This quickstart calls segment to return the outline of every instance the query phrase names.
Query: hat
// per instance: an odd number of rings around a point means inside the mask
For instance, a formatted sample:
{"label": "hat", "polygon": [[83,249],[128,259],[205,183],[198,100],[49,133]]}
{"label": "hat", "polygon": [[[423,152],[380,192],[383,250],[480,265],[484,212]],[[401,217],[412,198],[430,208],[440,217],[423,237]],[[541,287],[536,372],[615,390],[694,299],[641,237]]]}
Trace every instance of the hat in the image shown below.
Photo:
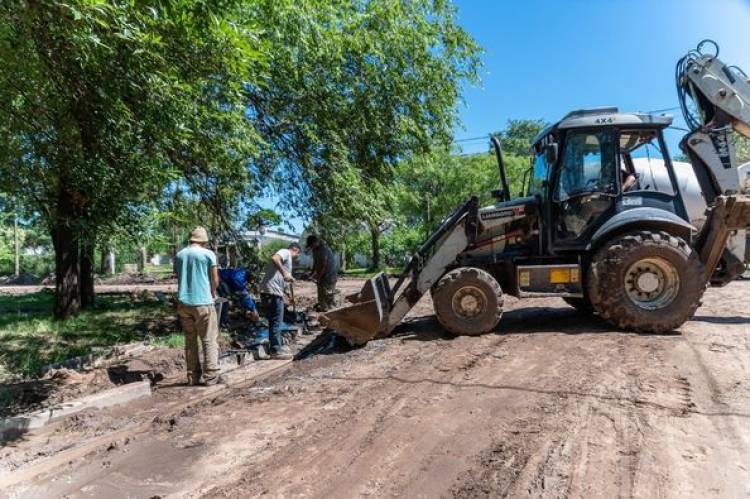
{"label": "hat", "polygon": [[208,236],[207,232],[205,228],[199,226],[194,229],[191,233],[189,241],[192,243],[208,243]]}

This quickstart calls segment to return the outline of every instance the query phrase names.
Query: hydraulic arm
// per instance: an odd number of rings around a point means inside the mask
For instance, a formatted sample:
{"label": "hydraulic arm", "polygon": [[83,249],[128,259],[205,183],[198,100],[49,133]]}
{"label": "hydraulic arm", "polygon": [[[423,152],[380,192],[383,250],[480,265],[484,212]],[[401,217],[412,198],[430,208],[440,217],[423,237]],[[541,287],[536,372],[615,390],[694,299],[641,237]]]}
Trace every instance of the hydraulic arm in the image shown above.
{"label": "hydraulic arm", "polygon": [[[750,81],[746,73],[736,66],[727,65],[718,58],[719,46],[711,40],[703,40],[696,48],[678,61],[676,69],[676,85],[681,108],[690,131],[681,142],[681,147],[689,156],[709,208],[707,223],[698,241],[697,247],[705,267],[706,278],[713,276],[713,284],[725,284],[744,271],[745,246],[747,242],[745,231],[750,225],[750,197],[742,193],[743,186],[732,137],[733,131],[750,139]],[[715,49],[713,53],[705,53],[703,48],[710,45]]]}
{"label": "hydraulic arm", "polygon": [[383,272],[368,280],[358,294],[349,298],[353,305],[335,310],[325,314],[322,318],[326,326],[335,329],[353,344],[363,344],[378,335],[390,333],[409,311],[443,274],[446,270],[476,237],[478,226],[477,216],[479,200],[475,197],[469,200],[444,221],[441,225],[420,247],[415,253],[393,288],[391,288],[387,277]]}

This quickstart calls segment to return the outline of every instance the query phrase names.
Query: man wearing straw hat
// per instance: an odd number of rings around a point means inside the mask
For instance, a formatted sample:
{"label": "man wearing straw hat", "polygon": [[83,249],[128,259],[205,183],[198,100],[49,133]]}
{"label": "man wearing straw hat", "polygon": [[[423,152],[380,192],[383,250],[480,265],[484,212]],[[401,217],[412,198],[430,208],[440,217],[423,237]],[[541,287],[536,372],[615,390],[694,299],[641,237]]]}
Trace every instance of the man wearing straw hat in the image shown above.
{"label": "man wearing straw hat", "polygon": [[[205,247],[208,241],[207,230],[202,227],[196,227],[191,234],[188,246],[180,251],[175,258],[174,269],[178,279],[178,314],[185,336],[185,348],[188,377],[188,382],[193,385],[201,385],[201,375],[205,385],[215,384],[218,380],[218,326],[216,310],[214,304],[219,279],[218,275],[217,258],[215,253]],[[203,356],[201,363],[199,351],[199,339],[201,343]]]}

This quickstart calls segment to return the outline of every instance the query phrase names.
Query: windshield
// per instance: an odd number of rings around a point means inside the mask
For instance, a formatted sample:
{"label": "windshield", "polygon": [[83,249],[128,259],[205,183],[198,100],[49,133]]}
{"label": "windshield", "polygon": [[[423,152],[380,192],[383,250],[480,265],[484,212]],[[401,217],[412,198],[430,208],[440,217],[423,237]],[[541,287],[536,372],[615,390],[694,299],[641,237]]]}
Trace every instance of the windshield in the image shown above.
{"label": "windshield", "polygon": [[569,134],[566,141],[562,164],[559,174],[555,197],[557,201],[564,201],[570,198],[590,193],[617,194],[616,171],[616,148],[615,135],[613,131],[600,131],[598,132],[574,132]]}

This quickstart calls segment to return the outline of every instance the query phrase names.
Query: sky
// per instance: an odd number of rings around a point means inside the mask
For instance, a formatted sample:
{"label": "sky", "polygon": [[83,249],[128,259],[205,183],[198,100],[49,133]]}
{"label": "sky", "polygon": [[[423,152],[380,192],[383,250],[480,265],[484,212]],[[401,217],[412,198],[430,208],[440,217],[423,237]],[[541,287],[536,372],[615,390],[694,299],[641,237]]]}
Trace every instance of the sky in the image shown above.
{"label": "sky", "polygon": [[[471,34],[484,49],[482,83],[478,86],[464,86],[464,103],[459,110],[461,121],[455,132],[456,139],[478,137],[503,128],[509,119],[529,118],[555,122],[570,110],[601,106],[615,106],[628,111],[654,111],[678,106],[674,80],[674,68],[678,59],[704,38],[714,39],[721,46],[720,58],[726,63],[738,65],[750,73],[750,0],[526,0],[522,2],[503,0],[455,0],[459,24]],[[682,131],[668,131],[669,152],[674,156]],[[465,152],[487,151],[487,142],[462,143]],[[673,110],[676,126],[685,124],[679,110]]]}
{"label": "sky", "polygon": [[[750,0],[454,0],[458,13],[458,21],[484,50],[480,85],[465,85],[455,135],[456,140],[485,136],[504,127],[509,119],[540,119],[554,123],[570,110],[600,106],[616,106],[625,111],[655,111],[678,106],[674,80],[674,70],[676,61],[705,37],[717,41],[721,50],[719,57],[728,64],[736,64],[750,73]],[[488,145],[485,140],[459,143],[465,153],[487,151]],[[684,131],[667,130],[667,140],[671,155],[678,154],[677,145]],[[305,222],[297,218],[288,218],[295,232],[300,233]],[[685,126],[679,110],[672,110],[676,125]],[[265,207],[273,208],[276,201],[271,197],[260,202]]]}

